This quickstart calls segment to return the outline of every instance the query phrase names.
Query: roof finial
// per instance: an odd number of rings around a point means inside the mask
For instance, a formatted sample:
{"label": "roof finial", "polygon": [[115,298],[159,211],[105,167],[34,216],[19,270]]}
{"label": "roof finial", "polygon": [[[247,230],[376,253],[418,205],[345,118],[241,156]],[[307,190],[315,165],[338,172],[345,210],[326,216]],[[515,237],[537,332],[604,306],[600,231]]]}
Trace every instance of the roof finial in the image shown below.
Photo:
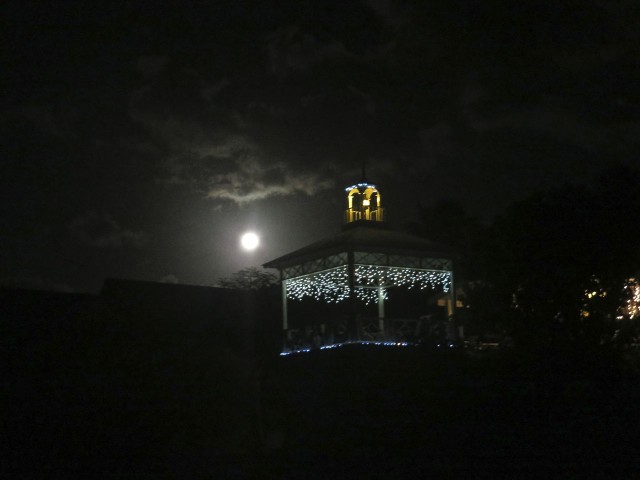
{"label": "roof finial", "polygon": [[362,164],[362,181],[366,183],[367,182],[366,177],[366,168],[365,161],[363,161]]}

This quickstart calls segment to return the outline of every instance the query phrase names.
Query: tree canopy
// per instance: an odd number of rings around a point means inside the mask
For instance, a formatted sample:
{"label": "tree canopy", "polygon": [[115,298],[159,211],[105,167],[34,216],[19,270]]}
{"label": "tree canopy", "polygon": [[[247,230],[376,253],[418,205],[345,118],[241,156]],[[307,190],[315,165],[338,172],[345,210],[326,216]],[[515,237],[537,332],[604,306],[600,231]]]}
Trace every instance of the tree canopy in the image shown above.
{"label": "tree canopy", "polygon": [[246,290],[257,290],[267,288],[277,283],[277,279],[275,275],[263,269],[256,267],[249,267],[240,270],[234,273],[229,277],[223,278],[219,280],[218,285],[225,288],[232,288]]}
{"label": "tree canopy", "polygon": [[575,331],[602,331],[602,325],[614,319],[625,294],[625,285],[640,272],[640,172],[620,164],[606,170],[589,185],[569,185],[537,192],[511,205],[504,214],[496,218],[488,226],[483,226],[457,205],[450,202],[441,202],[421,210],[422,223],[413,227],[423,236],[457,249],[459,254],[458,280],[464,289],[476,318],[514,325],[520,320],[543,330],[560,321],[572,326]]}

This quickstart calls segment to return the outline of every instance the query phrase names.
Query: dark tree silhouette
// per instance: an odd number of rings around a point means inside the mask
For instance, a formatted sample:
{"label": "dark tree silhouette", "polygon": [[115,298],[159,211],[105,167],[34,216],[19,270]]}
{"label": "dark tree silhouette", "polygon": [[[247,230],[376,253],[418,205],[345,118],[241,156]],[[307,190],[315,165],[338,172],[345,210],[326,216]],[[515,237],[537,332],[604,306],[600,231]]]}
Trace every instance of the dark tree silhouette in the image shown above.
{"label": "dark tree silhouette", "polygon": [[488,232],[489,248],[485,251],[487,280],[496,290],[498,296],[511,311],[511,315],[536,326],[543,335],[553,335],[560,323],[571,332],[593,342],[600,341],[606,330],[610,328],[622,295],[625,281],[640,270],[639,242],[640,234],[640,174],[629,167],[615,166],[605,171],[594,185],[580,187],[566,186],[537,193],[511,206],[504,215],[496,219]]}
{"label": "dark tree silhouette", "polygon": [[570,185],[537,192],[513,204],[487,227],[483,226],[454,201],[440,201],[432,206],[420,209],[421,222],[409,226],[413,232],[457,251],[457,283],[464,288],[471,321],[489,328],[493,325],[500,325],[518,336],[538,340],[557,337],[560,331],[566,337],[581,338],[592,343],[599,342],[614,329],[616,312],[623,299],[625,282],[640,273],[640,172],[623,164],[607,168],[593,184],[580,186]]}
{"label": "dark tree silhouette", "polygon": [[447,199],[436,201],[433,205],[420,208],[419,215],[420,221],[407,226],[409,231],[451,249],[455,259],[456,284],[463,292],[459,298],[465,304],[465,308],[458,311],[458,320],[465,324],[468,330],[477,333],[496,330],[498,321],[501,317],[499,310],[501,304],[495,298],[495,289],[487,283],[487,275],[485,262],[489,245],[487,241],[487,228],[476,218],[470,215],[459,202]]}
{"label": "dark tree silhouette", "polygon": [[220,287],[228,288],[232,288],[244,290],[257,290],[267,288],[276,284],[277,283],[277,279],[275,275],[265,270],[254,267],[249,267],[240,270],[234,273],[229,277],[220,279],[218,283]]}

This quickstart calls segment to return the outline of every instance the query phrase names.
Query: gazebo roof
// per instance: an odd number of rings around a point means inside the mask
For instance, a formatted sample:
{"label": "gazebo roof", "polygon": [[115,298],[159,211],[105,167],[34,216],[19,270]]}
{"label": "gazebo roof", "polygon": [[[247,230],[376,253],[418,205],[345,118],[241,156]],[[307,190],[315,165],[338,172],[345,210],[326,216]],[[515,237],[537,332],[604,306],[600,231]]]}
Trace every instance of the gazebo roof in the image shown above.
{"label": "gazebo roof", "polygon": [[357,222],[345,226],[342,231],[337,234],[318,241],[268,262],[262,265],[266,268],[284,268],[321,257],[338,253],[351,251],[374,252],[405,255],[413,255],[422,257],[429,256],[443,258],[451,258],[451,252],[448,248],[441,246],[417,236],[402,232],[392,230],[372,222]]}

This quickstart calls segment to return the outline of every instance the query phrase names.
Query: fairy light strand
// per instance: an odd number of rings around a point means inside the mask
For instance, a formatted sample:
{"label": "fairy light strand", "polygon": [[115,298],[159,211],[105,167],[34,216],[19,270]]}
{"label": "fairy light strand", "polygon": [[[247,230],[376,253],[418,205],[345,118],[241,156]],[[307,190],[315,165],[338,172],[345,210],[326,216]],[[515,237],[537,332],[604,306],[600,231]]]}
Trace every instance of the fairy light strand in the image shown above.
{"label": "fairy light strand", "polygon": [[[434,289],[441,288],[445,292],[449,292],[451,281],[451,272],[445,271],[426,270],[402,267],[393,267],[357,264],[355,268],[355,297],[367,304],[379,302],[380,298],[387,299],[386,288],[397,287],[418,288],[422,290],[429,288]],[[350,294],[348,269],[346,265],[291,279],[286,280],[287,298],[298,300],[308,297],[332,303],[338,303],[348,299]],[[378,294],[381,287],[382,295]]]}

